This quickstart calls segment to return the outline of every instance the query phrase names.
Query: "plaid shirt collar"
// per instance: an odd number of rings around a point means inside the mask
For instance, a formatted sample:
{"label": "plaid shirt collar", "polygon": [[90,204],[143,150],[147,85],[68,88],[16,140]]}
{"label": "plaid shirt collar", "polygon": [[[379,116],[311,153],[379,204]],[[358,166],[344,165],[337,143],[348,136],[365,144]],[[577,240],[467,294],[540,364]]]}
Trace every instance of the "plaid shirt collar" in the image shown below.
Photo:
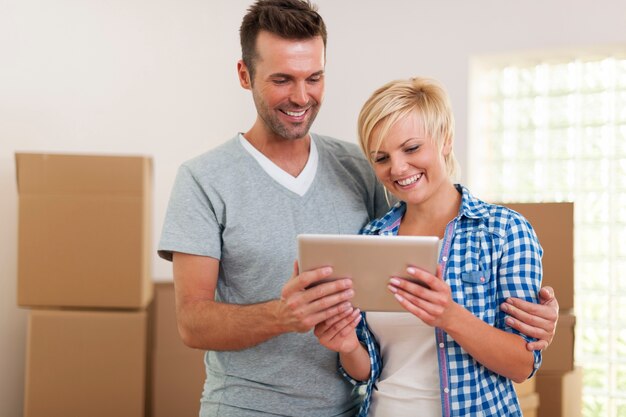
{"label": "plaid shirt collar", "polygon": [[[400,200],[379,220],[369,224],[365,228],[368,234],[387,235],[396,235],[401,221],[406,211],[406,203]],[[489,217],[489,213],[488,206],[483,202],[472,195],[467,188],[459,184],[454,184],[457,191],[462,194],[462,200],[457,219],[461,219],[463,217],[481,222],[485,220]]]}

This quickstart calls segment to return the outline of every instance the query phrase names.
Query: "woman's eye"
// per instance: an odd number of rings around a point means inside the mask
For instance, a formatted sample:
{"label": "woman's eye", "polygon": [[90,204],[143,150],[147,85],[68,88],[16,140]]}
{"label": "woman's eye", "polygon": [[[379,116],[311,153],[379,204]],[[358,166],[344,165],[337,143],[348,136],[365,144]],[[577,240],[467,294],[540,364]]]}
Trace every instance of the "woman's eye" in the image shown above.
{"label": "woman's eye", "polygon": [[383,155],[379,156],[377,156],[373,157],[373,162],[375,163],[379,163],[383,162],[387,160],[387,156]]}
{"label": "woman's eye", "polygon": [[412,153],[418,150],[420,146],[418,145],[414,146],[412,146],[408,148],[405,149],[405,152],[408,153]]}

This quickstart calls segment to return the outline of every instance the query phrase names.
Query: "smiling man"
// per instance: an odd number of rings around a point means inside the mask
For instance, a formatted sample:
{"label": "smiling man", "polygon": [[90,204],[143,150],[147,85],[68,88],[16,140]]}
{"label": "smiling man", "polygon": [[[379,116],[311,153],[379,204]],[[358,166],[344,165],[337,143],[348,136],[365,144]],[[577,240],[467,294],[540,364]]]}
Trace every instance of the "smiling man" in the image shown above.
{"label": "smiling man", "polygon": [[326,34],[324,21],[309,3],[298,0],[269,0],[255,3],[244,18],[240,30],[243,59],[236,65],[241,86],[251,91],[257,111],[255,125],[217,148],[185,163],[180,168],[172,194],[159,247],[161,256],[173,260],[179,330],[186,345],[208,351],[205,358],[207,377],[201,402],[201,416],[240,417],[266,415],[295,416],[353,416],[358,410],[359,397],[337,372],[337,354],[322,347],[310,330],[318,323],[339,312],[352,309],[349,301],[353,294],[350,280],[336,281],[305,289],[331,272],[325,269],[300,273],[294,268],[296,234],[301,233],[333,233],[354,234],[370,219],[383,213],[387,207],[383,191],[357,146],[309,132],[323,101]]}
{"label": "smiling man", "polygon": [[[358,411],[360,396],[337,372],[337,355],[321,346],[311,331],[315,325],[340,312],[351,312],[352,282],[346,279],[310,286],[330,275],[329,267],[300,273],[295,265],[297,233],[329,233],[356,234],[363,225],[384,213],[388,207],[382,188],[356,145],[313,133],[309,130],[323,102],[326,37],[325,23],[310,3],[299,0],[259,0],[248,9],[240,28],[242,59],[237,66],[240,85],[251,91],[257,112],[256,122],[247,132],[237,134],[222,145],[181,165],[169,202],[158,253],[173,263],[179,333],[186,345],[206,351],[205,362],[207,376],[201,401],[200,416],[240,417],[255,416],[353,416]],[[539,319],[555,309],[546,307],[538,313]]]}
{"label": "smiling man", "polygon": [[238,63],[239,80],[243,88],[251,89],[258,115],[257,121],[251,130],[244,135],[249,141],[261,137],[282,142],[286,139],[306,139],[310,128],[318,113],[324,92],[324,71],[325,63],[323,38],[319,36],[295,41],[286,39],[269,32],[261,31],[257,37],[257,60],[254,72],[249,69],[251,64],[246,64],[243,60]]}

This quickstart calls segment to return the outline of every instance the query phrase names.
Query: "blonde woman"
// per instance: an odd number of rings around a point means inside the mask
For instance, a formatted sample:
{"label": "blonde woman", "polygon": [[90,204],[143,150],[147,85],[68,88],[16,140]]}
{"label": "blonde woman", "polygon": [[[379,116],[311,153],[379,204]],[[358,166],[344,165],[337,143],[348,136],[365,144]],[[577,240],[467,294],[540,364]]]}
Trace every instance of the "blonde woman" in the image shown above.
{"label": "blonde woman", "polygon": [[454,182],[457,165],[453,152],[454,120],[447,94],[436,81],[422,77],[390,82],[373,93],[361,110],[358,129],[361,146],[381,183],[399,201],[387,214],[363,227],[362,234],[385,235],[434,235],[442,239],[437,277],[416,268],[408,268],[409,275],[424,282],[424,287],[396,277],[390,277],[388,287],[407,313],[361,313],[357,310],[331,318],[316,327],[315,334],[323,345],[339,353],[342,373],[353,383],[365,385],[365,396],[358,416],[522,416],[512,381],[520,382],[531,376],[541,363],[541,351],[528,351],[526,345],[531,339],[508,326],[499,305],[512,296],[536,304],[542,277],[542,249],[530,224],[519,214],[504,207],[485,203],[472,195],[468,189]]}

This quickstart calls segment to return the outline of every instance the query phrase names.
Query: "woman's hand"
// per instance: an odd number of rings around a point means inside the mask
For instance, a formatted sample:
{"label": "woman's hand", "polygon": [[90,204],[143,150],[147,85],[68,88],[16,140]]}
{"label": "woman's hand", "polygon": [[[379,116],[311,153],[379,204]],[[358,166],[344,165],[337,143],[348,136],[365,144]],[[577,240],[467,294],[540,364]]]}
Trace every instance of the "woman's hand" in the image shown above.
{"label": "woman's hand", "polygon": [[367,381],[370,377],[371,367],[369,353],[359,341],[355,329],[362,317],[359,309],[350,309],[350,310],[336,315],[315,326],[314,333],[322,345],[331,350],[339,352],[339,360],[345,372],[352,378],[358,381]]}
{"label": "woman's hand", "polygon": [[356,334],[355,329],[361,318],[360,309],[349,308],[349,309],[334,316],[320,323],[315,326],[314,333],[322,345],[331,350],[341,353],[351,353],[361,346]]}
{"label": "woman's hand", "polygon": [[421,281],[423,285],[411,282],[405,279],[391,278],[389,287],[403,307],[429,325],[441,328],[478,362],[494,372],[518,382],[524,381],[532,370],[533,356],[526,349],[524,339],[518,335],[501,330],[488,324],[457,303],[452,300],[450,287],[441,278],[441,268],[438,268],[437,276],[416,268],[408,268],[407,272],[412,278]]}
{"label": "woman's hand", "polygon": [[412,267],[407,268],[407,274],[421,284],[419,284],[406,279],[391,277],[388,288],[403,307],[405,309],[419,318],[425,323],[431,326],[446,329],[447,323],[451,320],[460,307],[452,298],[450,286],[441,278],[441,268],[439,265],[436,276],[418,268]]}

